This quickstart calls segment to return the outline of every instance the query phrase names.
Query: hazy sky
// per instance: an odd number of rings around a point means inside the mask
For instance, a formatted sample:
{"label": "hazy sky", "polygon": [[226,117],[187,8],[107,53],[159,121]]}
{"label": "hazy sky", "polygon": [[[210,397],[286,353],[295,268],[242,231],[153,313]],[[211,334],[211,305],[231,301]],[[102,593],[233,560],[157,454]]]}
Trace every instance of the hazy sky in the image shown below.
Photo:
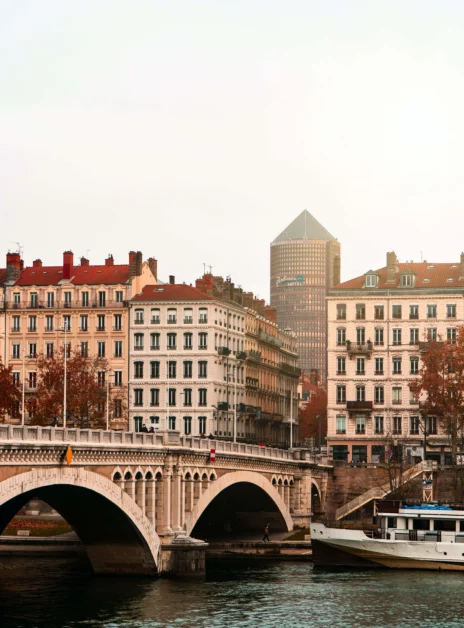
{"label": "hazy sky", "polygon": [[464,2],[440,0],[300,0],[185,0],[1,0],[0,5],[0,256],[20,241],[27,264],[39,256],[47,264],[60,264],[65,248],[99,263],[110,252],[124,264],[130,248],[158,258],[161,279],[173,273],[178,281],[192,282],[203,273],[203,262],[213,265],[213,273],[231,275],[236,284],[269,298],[269,243],[305,207],[342,242],[342,277],[346,279],[384,265],[386,250],[395,250],[400,259],[447,261],[457,261],[464,246],[463,214],[464,198]]}

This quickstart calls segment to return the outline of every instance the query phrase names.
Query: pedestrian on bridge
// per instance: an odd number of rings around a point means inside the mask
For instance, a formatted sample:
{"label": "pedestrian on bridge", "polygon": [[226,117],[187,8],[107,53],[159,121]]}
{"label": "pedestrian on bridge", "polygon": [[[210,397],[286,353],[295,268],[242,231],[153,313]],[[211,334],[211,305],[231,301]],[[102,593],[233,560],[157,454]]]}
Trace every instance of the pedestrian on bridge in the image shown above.
{"label": "pedestrian on bridge", "polygon": [[269,535],[269,524],[266,524],[264,528],[264,533],[263,542],[266,542],[264,541],[270,542]]}

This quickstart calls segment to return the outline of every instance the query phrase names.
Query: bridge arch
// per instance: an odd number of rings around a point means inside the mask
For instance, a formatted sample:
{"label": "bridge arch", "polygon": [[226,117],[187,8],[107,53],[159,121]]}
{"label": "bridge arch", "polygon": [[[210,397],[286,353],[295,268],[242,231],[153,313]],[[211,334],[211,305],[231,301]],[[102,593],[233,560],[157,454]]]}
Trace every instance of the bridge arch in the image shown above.
{"label": "bridge arch", "polygon": [[217,497],[225,490],[237,484],[250,484],[262,490],[270,499],[276,507],[278,512],[281,516],[288,531],[293,530],[293,522],[288,508],[284,500],[280,495],[276,486],[272,484],[269,480],[259,473],[250,471],[237,471],[224,474],[212,482],[208,482],[206,490],[202,494],[187,518],[185,524],[187,534],[190,534],[206,509],[213,501]]}
{"label": "bridge arch", "polygon": [[0,530],[4,529],[11,519],[25,503],[35,496],[47,502],[61,514],[76,531],[84,545],[95,573],[113,573],[147,575],[156,575],[161,567],[160,555],[161,551],[160,540],[148,519],[130,496],[114,482],[96,473],[77,467],[61,467],[57,468],[33,469],[0,482]]}

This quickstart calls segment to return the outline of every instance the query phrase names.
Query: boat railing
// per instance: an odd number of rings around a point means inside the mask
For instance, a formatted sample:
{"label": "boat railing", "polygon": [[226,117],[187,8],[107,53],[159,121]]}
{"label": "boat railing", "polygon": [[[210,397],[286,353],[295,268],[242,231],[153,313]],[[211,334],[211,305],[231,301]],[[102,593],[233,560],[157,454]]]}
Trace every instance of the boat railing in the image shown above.
{"label": "boat railing", "polygon": [[464,532],[456,532],[436,530],[423,530],[390,529],[382,531],[382,539],[387,540],[421,542],[439,542],[460,543],[464,544]]}

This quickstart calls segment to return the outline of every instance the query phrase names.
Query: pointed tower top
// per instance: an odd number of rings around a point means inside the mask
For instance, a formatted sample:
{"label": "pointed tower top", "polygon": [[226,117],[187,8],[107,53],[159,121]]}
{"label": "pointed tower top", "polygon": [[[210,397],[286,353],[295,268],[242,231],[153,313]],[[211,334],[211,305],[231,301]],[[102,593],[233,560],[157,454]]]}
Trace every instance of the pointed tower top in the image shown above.
{"label": "pointed tower top", "polygon": [[274,241],[276,242],[299,239],[314,240],[337,240],[305,209],[290,223]]}

